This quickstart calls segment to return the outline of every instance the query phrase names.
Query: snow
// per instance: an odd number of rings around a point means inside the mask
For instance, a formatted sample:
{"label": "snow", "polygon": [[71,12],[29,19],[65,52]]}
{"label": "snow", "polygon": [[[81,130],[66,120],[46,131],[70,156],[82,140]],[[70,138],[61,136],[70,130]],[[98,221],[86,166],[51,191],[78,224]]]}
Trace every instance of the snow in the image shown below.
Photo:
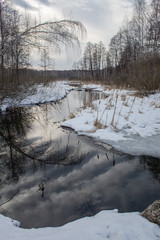
{"label": "snow", "polygon": [[30,229],[22,229],[15,226],[14,221],[9,218],[0,215],[0,225],[1,239],[6,240],[29,240],[54,240],[52,239],[61,240],[98,240],[106,239],[115,240],[158,240],[160,237],[160,229],[158,225],[151,223],[140,215],[138,212],[132,213],[120,213],[116,210],[110,210],[108,211],[102,211],[95,216],[91,217],[86,217],[67,224],[63,226],[59,227],[52,228]]}
{"label": "snow", "polygon": [[82,84],[82,89],[91,90],[93,90],[101,92],[103,91],[103,86],[99,84],[84,84],[83,86]]}
{"label": "snow", "polygon": [[[160,157],[160,150],[159,146],[160,138],[160,93],[141,98],[136,96],[135,92],[131,91],[123,90],[111,89],[113,90],[102,90],[108,97],[106,99],[94,101],[92,106],[84,110],[77,114],[75,118],[68,120],[62,123],[62,126],[69,127],[73,129],[80,135],[85,135],[93,138],[97,140],[111,145],[118,150],[127,153],[137,155],[150,155],[156,157]],[[92,88],[92,84],[90,87],[85,86],[82,86],[86,88]],[[94,89],[96,88],[94,84]]]}
{"label": "snow", "polygon": [[73,89],[73,87],[69,86],[68,82],[66,81],[59,81],[51,83],[50,83],[46,85],[39,84],[34,86],[34,88],[32,87],[22,94],[17,94],[17,97],[13,99],[13,98],[6,97],[1,104],[1,110],[4,111],[9,107],[13,107],[18,106],[18,107],[23,106],[28,106],[40,103],[45,103],[53,101],[58,101],[62,99],[66,96],[69,91]]}

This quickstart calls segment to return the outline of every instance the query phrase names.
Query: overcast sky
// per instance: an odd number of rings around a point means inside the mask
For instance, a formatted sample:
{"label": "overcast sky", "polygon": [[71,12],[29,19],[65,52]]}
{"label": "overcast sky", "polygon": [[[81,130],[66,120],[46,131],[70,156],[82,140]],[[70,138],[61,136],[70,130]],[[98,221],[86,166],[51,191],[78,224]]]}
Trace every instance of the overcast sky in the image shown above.
{"label": "overcast sky", "polygon": [[[102,40],[107,48],[110,40],[117,32],[120,26],[123,19],[125,15],[131,15],[134,0],[13,0],[17,7],[22,9],[27,9],[32,15],[36,15],[40,13],[44,19],[51,18],[55,18],[60,19],[69,18],[80,21],[87,29],[87,37],[83,44],[84,46],[86,42],[90,41],[94,43],[97,43]],[[69,58],[62,53],[61,52],[61,56],[56,56],[55,61],[56,61],[55,68],[58,69],[68,69],[72,67],[75,56],[70,56]],[[33,59],[32,63],[35,64]],[[80,56],[77,56],[77,60]]]}

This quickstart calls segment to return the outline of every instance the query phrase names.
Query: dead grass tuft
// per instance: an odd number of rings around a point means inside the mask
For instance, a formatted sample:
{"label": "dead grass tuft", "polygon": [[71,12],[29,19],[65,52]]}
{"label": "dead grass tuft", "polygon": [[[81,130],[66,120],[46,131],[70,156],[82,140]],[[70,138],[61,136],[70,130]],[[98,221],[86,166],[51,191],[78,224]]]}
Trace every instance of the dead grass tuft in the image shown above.
{"label": "dead grass tuft", "polygon": [[96,131],[92,129],[93,130],[88,130],[88,133],[94,133]]}
{"label": "dead grass tuft", "polygon": [[139,113],[142,114],[143,114],[143,112],[139,110]]}
{"label": "dead grass tuft", "polygon": [[69,117],[71,119],[75,118],[75,116],[72,112]]}
{"label": "dead grass tuft", "polygon": [[126,95],[122,94],[121,97],[121,99],[123,102],[126,101]]}
{"label": "dead grass tuft", "polygon": [[160,105],[156,105],[155,108],[160,108]]}
{"label": "dead grass tuft", "polygon": [[94,126],[98,129],[102,129],[103,127],[103,126],[97,118],[94,123]]}

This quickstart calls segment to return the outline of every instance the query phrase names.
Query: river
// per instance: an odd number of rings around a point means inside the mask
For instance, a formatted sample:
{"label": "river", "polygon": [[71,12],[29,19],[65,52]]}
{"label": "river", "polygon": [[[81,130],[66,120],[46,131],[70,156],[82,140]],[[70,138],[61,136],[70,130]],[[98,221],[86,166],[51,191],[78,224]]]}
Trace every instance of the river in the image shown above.
{"label": "river", "polygon": [[91,105],[93,100],[105,98],[104,94],[94,91],[87,91],[78,89],[70,92],[67,97],[58,102],[15,109],[2,116],[0,123],[0,144],[1,148],[0,159],[0,213],[4,215],[20,221],[23,228],[33,228],[59,226],[85,216],[91,216],[102,210],[117,209],[121,212],[140,211],[144,210],[147,206],[157,199],[160,199],[160,161],[156,158],[145,156],[136,156],[124,154],[115,150],[109,146],[102,146],[98,143],[94,142],[90,137],[79,136],[71,130],[62,128],[59,124],[64,120],[75,115],[81,109]]}

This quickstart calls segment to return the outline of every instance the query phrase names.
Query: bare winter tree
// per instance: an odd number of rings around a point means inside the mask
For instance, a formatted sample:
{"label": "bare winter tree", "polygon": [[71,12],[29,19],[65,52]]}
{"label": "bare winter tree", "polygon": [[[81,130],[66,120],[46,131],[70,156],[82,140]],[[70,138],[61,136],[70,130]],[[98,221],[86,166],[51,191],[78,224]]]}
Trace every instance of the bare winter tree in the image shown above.
{"label": "bare winter tree", "polygon": [[[24,65],[28,63],[30,49],[36,48],[43,49],[47,45],[51,45],[56,49],[60,49],[63,44],[67,48],[73,48],[77,50],[80,49],[80,37],[82,37],[86,34],[86,30],[84,26],[80,22],[76,21],[68,20],[52,21],[52,20],[44,22],[31,21],[29,18],[21,17],[18,12],[14,10],[12,4],[10,0],[6,0],[4,1],[0,1],[0,50],[1,78],[4,83],[4,70],[7,71],[11,68],[13,74],[13,69],[15,69],[16,74],[15,78],[18,78],[19,68]],[[7,61],[5,66],[5,58]]]}
{"label": "bare winter tree", "polygon": [[138,49],[140,54],[145,52],[145,43],[148,25],[147,12],[146,1],[144,0],[136,0],[135,2],[135,6],[133,15],[132,24],[132,36],[133,34],[135,39],[136,37],[138,44],[139,42],[139,49]]}
{"label": "bare winter tree", "polygon": [[144,0],[136,0],[135,3],[132,19],[124,22],[119,32],[112,38],[110,43],[109,54],[111,57],[112,67],[114,75],[114,82],[118,80],[123,83],[131,85],[135,87],[142,92],[146,93],[149,91],[153,91],[160,87],[160,77],[159,79],[160,71],[160,7],[160,0],[152,0],[150,5]]}
{"label": "bare winter tree", "polygon": [[44,78],[46,79],[47,75],[47,70],[50,68],[52,68],[53,71],[54,65],[54,60],[50,57],[49,53],[49,49],[46,47],[47,48],[43,48],[41,51],[41,62],[40,66],[41,66],[43,70],[43,74],[42,72]]}
{"label": "bare winter tree", "polygon": [[94,80],[98,80],[102,79],[103,75],[102,70],[103,69],[106,67],[106,50],[104,45],[102,41],[101,40],[98,44],[96,43],[94,44],[90,42],[88,42],[86,46],[84,51],[83,58],[81,61],[81,66],[85,72],[88,78],[92,78]]}
{"label": "bare winter tree", "polygon": [[160,1],[158,0],[152,0],[151,7],[151,15],[149,21],[149,36],[150,46],[154,52],[155,53],[160,53]]}
{"label": "bare winter tree", "polygon": [[86,70],[90,71],[90,73],[92,77],[93,80],[94,78],[94,74],[93,59],[93,43],[89,42],[88,42],[84,51],[84,54],[83,59],[85,64],[84,64],[86,68]]}
{"label": "bare winter tree", "polygon": [[12,32],[12,30],[10,26],[13,14],[13,12],[11,8],[11,2],[9,1],[0,1],[0,58],[1,72],[0,71],[1,78],[3,83],[4,81],[4,75],[5,59],[10,47],[11,36],[13,35]]}

